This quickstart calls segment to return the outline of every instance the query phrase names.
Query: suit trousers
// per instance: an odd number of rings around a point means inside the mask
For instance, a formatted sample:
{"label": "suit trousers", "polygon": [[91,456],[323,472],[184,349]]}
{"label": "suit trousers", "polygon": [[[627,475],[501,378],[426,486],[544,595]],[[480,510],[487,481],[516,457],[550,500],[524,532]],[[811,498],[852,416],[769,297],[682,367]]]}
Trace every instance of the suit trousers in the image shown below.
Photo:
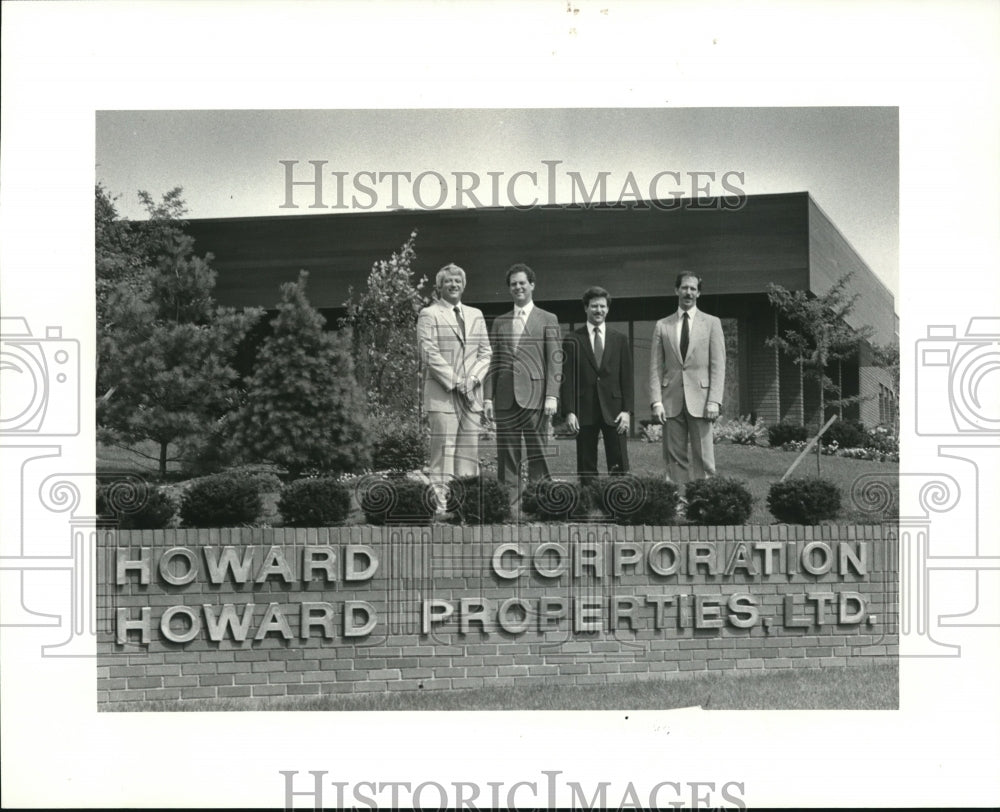
{"label": "suit trousers", "polygon": [[429,412],[430,438],[429,471],[431,480],[439,497],[439,504],[444,505],[444,489],[453,477],[473,476],[479,473],[479,451],[480,413],[459,407],[456,412]]}
{"label": "suit trousers", "polygon": [[663,428],[663,449],[668,478],[677,485],[681,485],[690,480],[707,478],[715,475],[714,443],[713,438],[712,421],[695,417],[685,408],[675,417],[668,417]]}
{"label": "suit trousers", "polygon": [[598,437],[602,436],[609,474],[626,473],[629,469],[626,434],[618,434],[617,425],[602,423],[591,425],[581,425],[576,436],[577,468],[581,480],[596,478],[598,474]]}
{"label": "suit trousers", "polygon": [[531,482],[550,476],[546,456],[548,418],[542,409],[525,409],[517,407],[513,409],[497,409],[495,413],[498,457],[498,480],[508,486],[520,486],[520,474],[522,439],[527,452],[528,470],[528,478]]}

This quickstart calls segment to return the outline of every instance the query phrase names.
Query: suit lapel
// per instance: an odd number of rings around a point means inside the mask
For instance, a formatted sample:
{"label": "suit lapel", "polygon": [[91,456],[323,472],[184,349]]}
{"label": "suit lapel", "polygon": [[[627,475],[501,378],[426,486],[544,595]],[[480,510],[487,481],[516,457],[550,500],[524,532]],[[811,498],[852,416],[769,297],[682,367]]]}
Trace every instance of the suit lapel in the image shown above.
{"label": "suit lapel", "polygon": [[[598,367],[591,343],[590,338],[590,328],[589,323],[580,328],[576,331],[579,337],[579,343],[581,344],[583,354],[595,371],[598,371]],[[607,353],[607,344],[605,344],[605,356]],[[607,335],[607,330],[604,334]]]}
{"label": "suit lapel", "polygon": [[[451,305],[441,300],[439,303],[442,309],[444,321],[452,330],[458,340],[464,344],[463,338],[455,314]],[[463,309],[463,317],[466,316]]]}
{"label": "suit lapel", "polygon": [[667,338],[669,345],[672,349],[676,358],[679,363],[683,364],[683,359],[681,358],[677,335],[677,326],[678,318],[676,312],[667,318],[666,327]]}

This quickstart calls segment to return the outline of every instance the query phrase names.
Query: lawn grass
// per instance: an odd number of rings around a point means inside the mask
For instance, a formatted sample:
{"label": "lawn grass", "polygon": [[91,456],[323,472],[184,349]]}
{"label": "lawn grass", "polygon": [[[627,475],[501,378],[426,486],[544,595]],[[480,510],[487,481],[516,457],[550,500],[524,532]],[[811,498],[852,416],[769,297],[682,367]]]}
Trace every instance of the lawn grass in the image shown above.
{"label": "lawn grass", "polygon": [[[824,455],[821,459],[822,476],[833,481],[842,491],[842,513],[827,524],[871,524],[893,519],[898,505],[898,463],[867,461]],[[769,525],[776,522],[767,508],[767,496],[772,483],[778,481],[795,459],[798,454],[765,447],[745,446],[724,442],[715,446],[718,474],[743,480],[754,498],[754,510],[747,524]],[[135,452],[117,447],[99,445],[97,452],[97,472],[134,473],[156,480],[157,467],[154,443],[137,445]],[[877,475],[893,493],[890,516],[863,510],[851,501],[852,488],[859,477]],[[665,470],[660,442],[648,443],[634,438],[628,444],[631,472],[637,475],[663,476]],[[549,467],[553,476],[576,478],[575,443],[570,439],[556,439],[550,445]],[[280,524],[280,518],[274,509],[277,494],[266,494],[265,499],[267,510],[263,520],[276,526]],[[813,476],[817,473],[815,455],[810,455],[799,464],[793,476]],[[486,444],[482,456],[487,464],[495,463],[495,448]],[[168,481],[177,481],[180,462],[168,463]],[[356,506],[346,524],[364,524],[364,517]],[[600,451],[599,470],[604,470],[603,447]]]}
{"label": "lawn grass", "polygon": [[896,710],[899,702],[899,680],[898,663],[874,665],[799,669],[762,673],[705,673],[598,686],[505,686],[492,688],[312,697],[286,697],[132,701],[106,706],[102,710],[128,712],[205,711],[390,711],[447,710],[464,711],[541,710],[662,710],[698,706],[707,710],[822,710],[827,709]]}

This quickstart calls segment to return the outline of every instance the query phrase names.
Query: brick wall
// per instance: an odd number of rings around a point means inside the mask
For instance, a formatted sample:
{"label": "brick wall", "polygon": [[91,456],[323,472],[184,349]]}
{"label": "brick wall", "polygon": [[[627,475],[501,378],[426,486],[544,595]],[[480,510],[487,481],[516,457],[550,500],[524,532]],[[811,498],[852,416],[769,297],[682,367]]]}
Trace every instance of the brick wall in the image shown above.
{"label": "brick wall", "polygon": [[[750,671],[856,665],[898,656],[898,585],[896,535],[879,526],[622,527],[610,525],[480,526],[476,527],[105,531],[99,551],[98,702],[103,707],[124,700],[185,699],[450,689],[517,683],[563,685],[601,684],[653,678],[670,672]],[[232,570],[220,571],[228,556],[237,571],[245,564],[248,583],[237,583]],[[228,615],[239,631],[216,628]],[[303,578],[304,561],[313,567]]]}

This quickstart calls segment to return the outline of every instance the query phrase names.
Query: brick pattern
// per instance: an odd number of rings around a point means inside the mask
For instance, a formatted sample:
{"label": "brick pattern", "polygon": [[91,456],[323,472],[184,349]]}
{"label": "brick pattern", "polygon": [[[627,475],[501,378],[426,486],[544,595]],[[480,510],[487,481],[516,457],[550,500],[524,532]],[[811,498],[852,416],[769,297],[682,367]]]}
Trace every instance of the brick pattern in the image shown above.
{"label": "brick pattern", "polygon": [[[650,679],[669,672],[746,671],[857,665],[898,656],[898,601],[897,534],[882,526],[625,527],[610,525],[484,526],[480,527],[374,528],[106,531],[99,549],[98,703],[104,707],[126,700],[164,700],[452,689],[511,684],[586,685]],[[656,574],[646,558],[657,543],[671,542],[683,556],[706,555],[711,541],[721,569],[741,542],[796,542],[798,551],[815,540],[836,551],[838,543],[866,542],[867,577],[834,569],[819,576],[785,571],[776,553],[773,574],[710,575],[703,564],[691,575],[687,562],[673,575]],[[289,584],[274,575],[261,584],[211,583],[204,548],[214,557],[224,545],[254,547],[253,575],[272,547],[279,548],[296,579]],[[734,593],[751,593],[771,625],[696,627],[697,601],[703,603],[701,621],[728,614],[727,602]],[[245,603],[255,604],[246,641],[208,639],[203,604],[216,616],[230,602],[241,617]],[[804,594],[859,592],[867,602],[868,621],[838,625],[836,600],[827,604],[822,626]],[[159,615],[172,606],[184,606],[201,620],[201,632],[187,643],[169,642],[159,630]],[[156,565],[165,551],[180,546],[191,551],[200,574],[189,584],[166,584]],[[337,551],[336,581],[299,580],[301,557],[307,546],[328,546]],[[346,581],[342,571],[347,544],[373,547],[380,564],[372,580]],[[343,637],[344,601],[367,601],[379,619],[370,635]],[[303,602],[331,603],[336,613],[330,639],[317,624],[303,640],[298,606]],[[151,612],[149,645],[140,645],[138,632],[129,632],[127,644],[117,644],[114,624],[120,610],[135,621],[146,606]],[[136,571],[127,572],[124,585],[116,585],[116,549],[127,559],[141,559],[144,547],[151,563],[149,584],[140,584]],[[542,577],[530,562],[537,548],[542,570],[557,568],[551,543],[563,545],[569,570],[583,562],[581,577]],[[422,600],[444,600],[456,613],[422,634]],[[291,640],[273,631],[258,641],[253,637],[274,602],[287,622]],[[500,559],[502,569],[524,564],[527,572],[510,581],[495,574],[490,562],[499,544],[519,545]],[[162,570],[178,581],[189,568],[184,554],[174,556]],[[569,631],[578,611],[586,625],[594,615],[599,631]],[[672,597],[657,624],[656,607],[645,596]],[[602,556],[603,576],[597,579],[585,563],[596,555]],[[792,596],[791,616],[799,627],[783,626],[786,597]],[[503,625],[498,620],[498,607],[512,598]],[[189,621],[175,619],[174,633],[184,632]],[[476,620],[481,600],[489,609]],[[616,554],[623,570],[614,576]]]}

